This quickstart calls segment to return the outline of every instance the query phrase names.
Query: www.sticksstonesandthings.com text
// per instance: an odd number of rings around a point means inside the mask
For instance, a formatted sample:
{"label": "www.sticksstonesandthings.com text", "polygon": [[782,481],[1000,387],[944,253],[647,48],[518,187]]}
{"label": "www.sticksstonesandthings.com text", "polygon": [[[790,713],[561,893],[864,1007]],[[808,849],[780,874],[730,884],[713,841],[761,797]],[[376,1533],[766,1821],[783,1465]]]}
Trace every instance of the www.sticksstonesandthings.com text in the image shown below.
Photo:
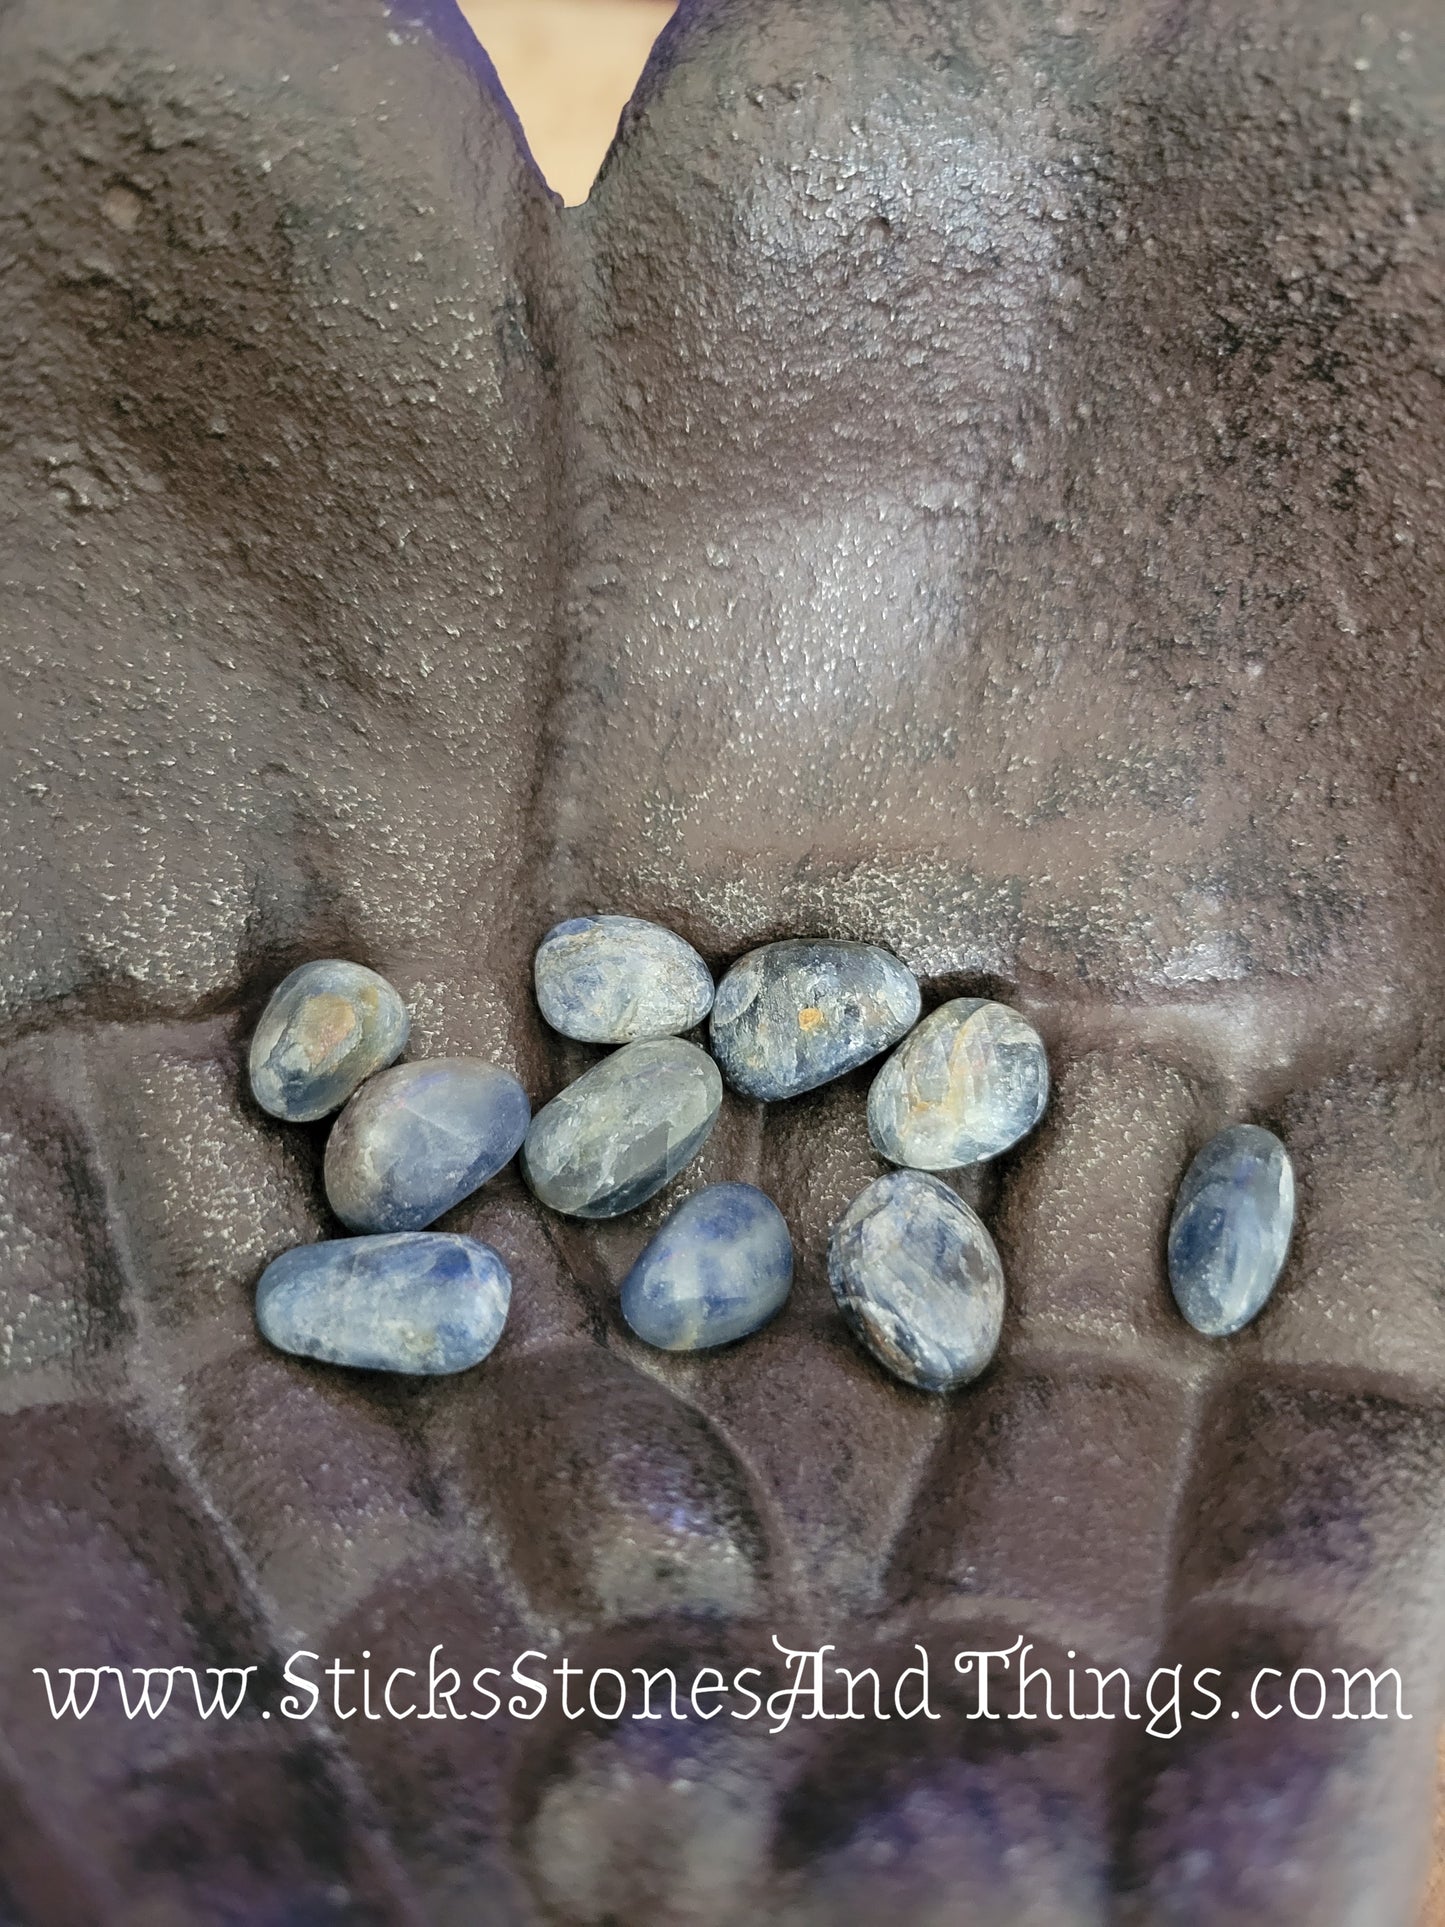
{"label": "www.sticksstonesandthings.com text", "polygon": [[961,1649],[939,1657],[917,1644],[898,1668],[846,1664],[835,1645],[792,1649],[775,1636],[759,1664],[734,1668],[594,1667],[532,1648],[500,1664],[462,1665],[439,1643],[420,1664],[376,1665],[369,1651],[331,1659],[302,1648],[279,1666],[70,1666],[34,1667],[54,1719],[83,1719],[117,1711],[129,1720],[171,1717],[351,1720],[537,1720],[546,1713],[568,1720],[734,1720],[782,1733],[796,1721],[993,1720],[1058,1723],[1103,1720],[1135,1721],[1153,1738],[1174,1739],[1188,1726],[1223,1718],[1330,1720],[1407,1719],[1403,1678],[1395,1667],[1262,1668],[1227,1681],[1220,1668],[1159,1665],[1145,1676],[1076,1662],[1077,1654],[1045,1661],[1021,1635],[1006,1647]]}

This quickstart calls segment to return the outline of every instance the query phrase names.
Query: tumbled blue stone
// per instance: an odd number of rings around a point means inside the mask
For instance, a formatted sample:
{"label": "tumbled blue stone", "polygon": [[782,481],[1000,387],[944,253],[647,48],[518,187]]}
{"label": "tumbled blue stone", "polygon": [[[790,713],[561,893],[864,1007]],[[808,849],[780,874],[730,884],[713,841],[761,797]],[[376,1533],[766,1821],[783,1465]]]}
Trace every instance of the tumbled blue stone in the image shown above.
{"label": "tumbled blue stone", "polygon": [[690,1030],[706,1017],[713,1002],[713,981],[704,960],[680,936],[650,921],[626,916],[588,916],[561,923],[546,935],[535,956],[534,977],[538,1004],[548,1024],[563,1035],[587,1042],[620,1043],[660,1038]]}
{"label": "tumbled blue stone", "polygon": [[349,1367],[410,1374],[435,1375],[463,1371],[487,1356],[502,1335],[512,1286],[507,1267],[492,1248],[465,1236],[425,1232],[376,1237],[348,1238],[300,1246],[282,1254],[264,1270],[257,1289],[256,1312],[261,1332],[272,1344],[287,1352]]}
{"label": "tumbled blue stone", "polygon": [[1209,1141],[1191,1163],[1177,1196],[1168,1239],[1169,1278],[1176,1302],[1188,1323],[1206,1336],[1233,1335],[1252,1320],[1265,1305],[1284,1266],[1294,1223],[1295,1193],[1292,1165],[1282,1143],[1271,1131],[1243,1123],[1226,1128]]}
{"label": "tumbled blue stone", "polygon": [[765,1101],[776,1101],[816,1088],[868,1061],[901,1039],[917,1021],[921,1005],[917,979],[895,956],[871,944],[839,941],[785,940],[756,949],[734,964],[718,985],[711,1018],[711,1043],[728,1083],[744,1095]]}
{"label": "tumbled blue stone", "polygon": [[869,1350],[902,1381],[925,1391],[946,1391],[976,1378],[992,1360],[1001,1333],[1005,1289],[1001,1263],[991,1237],[977,1214],[939,1179],[908,1169],[882,1175],[864,1190],[835,1226],[829,1245],[829,1282],[845,1318]]}
{"label": "tumbled blue stone", "polygon": [[792,1242],[782,1213],[762,1191],[746,1183],[724,1182],[707,1186],[684,1201],[671,1213],[624,1280],[621,1293],[622,1314],[634,1333],[653,1346],[670,1351],[700,1350],[732,1342],[758,1329],[779,1311],[789,1294],[793,1267]]}
{"label": "tumbled blue stone", "polygon": [[327,1196],[336,1215],[352,1230],[376,1233],[418,1230],[436,1220],[498,1172],[520,1149],[530,1118],[530,1104],[519,1082],[506,1071],[475,1059],[429,1059],[394,1067],[368,1080],[349,1102],[330,1132],[323,1165]]}
{"label": "tumbled blue stone", "polygon": [[251,1042],[249,1064],[251,1088],[259,1105],[270,1114],[294,1122],[314,1121],[338,1109],[366,1077],[392,1062],[405,1046],[411,1020],[398,993],[385,979],[364,966],[341,960],[320,960],[300,966],[282,981],[265,1007]]}
{"label": "tumbled blue stone", "polygon": [[682,1039],[669,1038],[628,1044],[602,1060],[546,1105],[533,1119],[522,1152],[522,1169],[537,1198],[557,1212],[587,1219],[609,1218],[635,1208],[662,1189],[700,1150],[717,1119],[723,1088],[716,1065],[704,1051]]}
{"label": "tumbled blue stone", "polygon": [[1049,1085],[1047,1058],[1040,1035],[1015,1011],[990,999],[964,998],[947,1002],[928,1015],[894,1052],[873,1081],[868,1100],[868,1132],[880,1154],[895,1164],[931,1171],[955,1169],[992,1158],[1016,1143],[1039,1123],[1047,1101]]}

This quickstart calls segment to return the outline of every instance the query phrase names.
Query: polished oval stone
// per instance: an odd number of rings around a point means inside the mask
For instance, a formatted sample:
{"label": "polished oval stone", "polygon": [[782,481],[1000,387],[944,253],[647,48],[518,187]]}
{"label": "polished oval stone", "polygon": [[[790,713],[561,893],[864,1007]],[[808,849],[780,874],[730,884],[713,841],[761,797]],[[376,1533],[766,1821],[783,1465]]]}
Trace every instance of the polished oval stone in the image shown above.
{"label": "polished oval stone", "polygon": [[249,1062],[251,1088],[258,1104],[271,1115],[298,1123],[316,1120],[338,1109],[366,1077],[392,1062],[405,1046],[411,1021],[400,996],[386,980],[366,967],[342,960],[320,960],[300,966],[284,979],[267,1003],[252,1039]]}
{"label": "polished oval stone", "polygon": [[535,1115],[523,1146],[522,1165],[526,1179],[541,1202],[561,1213],[587,1219],[610,1218],[637,1207],[664,1187],[699,1151],[714,1126],[722,1100],[722,1083],[716,1066],[706,1052],[683,1039],[671,1038],[629,1044],[600,1061]]}
{"label": "polished oval stone", "polygon": [[713,979],[701,956],[679,936],[654,922],[626,916],[587,916],[561,923],[546,935],[535,956],[534,977],[538,1003],[547,1024],[565,1036],[587,1042],[620,1043],[659,1038],[690,1030],[707,1016],[713,1001]]}
{"label": "polished oval stone", "polygon": [[868,1100],[868,1130],[880,1155],[899,1165],[930,1171],[957,1169],[994,1157],[1021,1139],[1038,1123],[1046,1105],[1050,1081],[1043,1039],[1016,1011],[991,1000],[964,998],[950,1001],[929,1014],[893,1053],[873,1081]]}
{"label": "polished oval stone", "polygon": [[829,1281],[844,1316],[870,1351],[901,1380],[924,1391],[948,1391],[977,1377],[992,1359],[1000,1337],[1004,1306],[1004,1280],[1000,1259],[988,1231],[975,1212],[937,1178],[907,1169],[880,1176],[861,1193],[833,1229],[828,1256]]}
{"label": "polished oval stone", "polygon": [[917,979],[895,956],[871,944],[839,941],[785,940],[756,949],[734,964],[718,985],[711,1021],[711,1044],[729,1084],[745,1095],[765,1101],[780,1100],[820,1086],[875,1057],[903,1037],[919,1019],[920,995]]}
{"label": "polished oval stone", "polygon": [[256,1312],[261,1332],[272,1344],[287,1352],[349,1367],[433,1376],[463,1371],[487,1356],[501,1335],[510,1302],[511,1280],[506,1265],[491,1247],[464,1236],[424,1232],[377,1237],[348,1238],[300,1246],[282,1254],[264,1270],[257,1289]]}
{"label": "polished oval stone", "polygon": [[670,1351],[694,1351],[729,1343],[756,1331],[780,1310],[790,1291],[793,1267],[792,1241],[782,1212],[760,1189],[744,1183],[726,1182],[709,1185],[682,1202],[665,1221],[623,1282],[620,1307],[627,1324],[646,1343]]}
{"label": "polished oval stone", "polygon": [[1295,1196],[1293,1169],[1284,1145],[1271,1131],[1242,1123],[1222,1130],[1203,1147],[1190,1165],[1177,1196],[1168,1239],[1169,1278],[1175,1299],[1186,1321],[1205,1336],[1229,1336],[1248,1324],[1267,1302],[1285,1262],[1294,1224]]}
{"label": "polished oval stone", "polygon": [[325,1189],[333,1211],[351,1230],[375,1233],[417,1230],[430,1224],[496,1174],[520,1149],[530,1120],[530,1104],[520,1083],[506,1070],[477,1060],[443,1057],[396,1066],[368,1080],[351,1099],[331,1130],[324,1159]]}

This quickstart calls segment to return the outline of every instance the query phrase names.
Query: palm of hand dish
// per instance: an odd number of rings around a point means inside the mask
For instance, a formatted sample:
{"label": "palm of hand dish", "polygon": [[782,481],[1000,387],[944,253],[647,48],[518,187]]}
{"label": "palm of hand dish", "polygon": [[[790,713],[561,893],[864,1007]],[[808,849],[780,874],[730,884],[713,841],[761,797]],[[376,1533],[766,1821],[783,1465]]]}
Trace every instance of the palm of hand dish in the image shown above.
{"label": "palm of hand dish", "polygon": [[[588,210],[564,217],[540,189],[456,19],[254,10],[120,0],[111,10],[12,8],[0,29],[7,59],[7,638],[18,704],[7,842],[4,1720],[22,1917],[214,1918],[213,1891],[365,1919],[499,1920],[940,1920],[1019,1922],[1405,1919],[1428,1812],[1440,1540],[1439,661],[1438,176],[1445,43],[1421,0],[1366,25],[1342,9],[1050,11],[724,0],[684,10]],[[244,1098],[240,1056],[262,996],[291,963],[340,953],[382,968],[415,1010],[414,1051],[482,1054],[546,1097],[588,1056],[543,1035],[527,986],[532,946],[555,916],[596,906],[658,917],[719,960],[781,933],[861,936],[894,946],[937,993],[986,985],[1030,1013],[1048,1038],[1057,1092],[1042,1131],[977,1185],[1010,1279],[1004,1349],[987,1383],[945,1402],[897,1388],[841,1329],[822,1275],[827,1226],[872,1174],[860,1078],[766,1113],[733,1102],[686,1184],[750,1176],[789,1212],[801,1264],[789,1310],[756,1341],[697,1360],[648,1353],[619,1325],[614,1286],[670,1198],[613,1226],[547,1219],[509,1178],[447,1220],[498,1245],[517,1277],[509,1333],[479,1373],[433,1386],[371,1382],[266,1354],[253,1334],[250,1287],[271,1254],[323,1228],[314,1138],[263,1119]],[[33,1665],[233,1663],[302,1648],[390,1664],[541,1649],[596,1664],[751,1662],[772,1632],[869,1656],[1029,1638],[1083,1665],[1400,1665],[1410,1725],[1218,1721],[1167,1745],[1110,1724],[686,1727],[367,1721],[53,1724]],[[1262,1323],[1213,1349],[1173,1317],[1160,1268],[1168,1203],[1191,1148],[1244,1114],[1282,1129],[1302,1180],[1296,1252]]]}

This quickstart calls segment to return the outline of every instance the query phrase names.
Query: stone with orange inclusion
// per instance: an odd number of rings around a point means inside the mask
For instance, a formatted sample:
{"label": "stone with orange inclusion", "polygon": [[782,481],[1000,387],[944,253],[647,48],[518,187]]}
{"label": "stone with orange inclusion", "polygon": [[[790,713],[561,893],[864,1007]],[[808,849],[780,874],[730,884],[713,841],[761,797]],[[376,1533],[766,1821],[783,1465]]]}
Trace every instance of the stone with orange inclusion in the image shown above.
{"label": "stone with orange inclusion", "polygon": [[300,1009],[287,1042],[298,1062],[319,1063],[341,1055],[360,1034],[363,1026],[363,1015],[353,1002],[335,993],[324,993],[312,996]]}
{"label": "stone with orange inclusion", "polygon": [[917,978],[898,958],[878,946],[857,941],[790,939],[764,945],[736,961],[719,984],[712,1009],[710,1038],[727,1083],[746,1096],[768,1103],[818,1088],[879,1055],[906,1034],[918,1018],[921,1002]]}
{"label": "stone with orange inclusion", "polygon": [[252,1040],[249,1062],[251,1087],[258,1103],[270,1114],[294,1122],[314,1121],[338,1109],[368,1076],[394,1061],[406,1044],[409,1016],[398,992],[374,971],[349,961],[328,959],[305,964],[286,977],[267,1003]]}
{"label": "stone with orange inclusion", "polygon": [[997,1001],[965,997],[945,1003],[925,1018],[882,1067],[869,1092],[868,1127],[875,1148],[894,1164],[929,1171],[958,1169],[997,1156],[1032,1130],[1044,1112],[1050,1084],[1043,1040],[1021,1015]]}

